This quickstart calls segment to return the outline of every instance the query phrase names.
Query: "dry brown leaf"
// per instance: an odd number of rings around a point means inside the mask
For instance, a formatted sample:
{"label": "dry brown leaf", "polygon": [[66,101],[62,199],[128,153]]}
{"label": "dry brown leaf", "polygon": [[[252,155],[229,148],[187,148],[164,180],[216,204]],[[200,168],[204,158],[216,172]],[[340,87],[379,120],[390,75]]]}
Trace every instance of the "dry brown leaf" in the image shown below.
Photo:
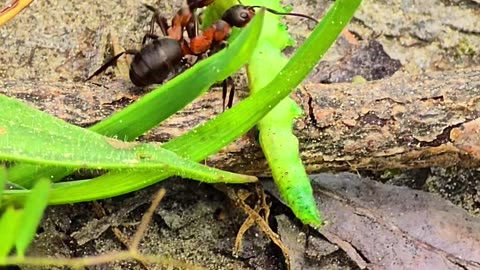
{"label": "dry brown leaf", "polygon": [[[318,231],[326,238],[337,245],[349,254],[350,258],[355,261],[360,268],[385,269],[480,269],[480,218],[471,216],[464,210],[441,198],[437,195],[407,188],[383,184],[348,173],[336,174],[319,174],[311,177],[316,201],[326,220],[326,225]],[[267,184],[267,191],[272,189]]]}

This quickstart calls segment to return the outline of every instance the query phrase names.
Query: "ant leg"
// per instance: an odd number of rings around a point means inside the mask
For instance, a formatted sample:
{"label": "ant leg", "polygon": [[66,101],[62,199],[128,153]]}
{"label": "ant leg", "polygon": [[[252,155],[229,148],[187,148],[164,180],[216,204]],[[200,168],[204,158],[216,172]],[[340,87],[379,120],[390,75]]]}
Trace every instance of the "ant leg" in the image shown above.
{"label": "ant leg", "polygon": [[146,44],[147,40],[147,38],[152,37],[150,36],[154,35],[154,19],[152,16],[152,19],[150,21],[150,27],[149,32],[145,34],[142,40],[142,47]]}
{"label": "ant leg", "polygon": [[118,59],[118,58],[124,54],[135,54],[139,52],[136,50],[127,50],[125,51],[120,53],[116,55],[109,60],[96,71],[90,76],[85,80],[88,81],[94,77],[100,74],[104,71],[109,67],[115,63]]}
{"label": "ant leg", "polygon": [[215,1],[213,0],[187,0],[187,4],[190,9],[193,10],[199,8],[205,7],[213,3]]}
{"label": "ant leg", "polygon": [[191,16],[190,20],[186,26],[186,28],[185,26],[189,38],[191,39],[199,35],[199,26],[202,22],[201,17],[204,12],[202,9],[199,14],[195,13],[195,9],[191,9],[192,16]]}
{"label": "ant leg", "polygon": [[145,45],[146,42],[148,38],[155,40],[159,38],[157,35],[148,33],[144,35],[142,42],[142,46]]}
{"label": "ant leg", "polygon": [[144,4],[146,8],[153,12],[154,12],[150,22],[150,27],[149,34],[153,35],[154,33],[154,26],[156,22],[159,26],[164,36],[168,36],[168,32],[167,31],[169,27],[168,24],[167,18],[161,15],[158,9],[146,4]]}
{"label": "ant leg", "polygon": [[233,105],[235,90],[235,83],[232,77],[229,76],[227,79],[227,80],[231,85],[230,91],[229,93],[229,97],[227,105],[228,108],[231,108]]}
{"label": "ant leg", "polygon": [[209,54],[210,56],[218,52],[223,49],[228,47],[229,45],[228,41],[224,40],[223,40],[212,46],[209,52]]}
{"label": "ant leg", "polygon": [[[233,78],[230,76],[222,82],[222,93],[223,107],[223,111],[225,111],[225,108],[231,108],[233,105],[234,96],[235,90],[235,86]],[[227,90],[229,83],[231,86],[231,88],[229,93],[228,102],[227,99]],[[227,104],[224,103],[227,101]]]}
{"label": "ant leg", "polygon": [[227,40],[223,40],[219,42],[217,46],[218,46],[218,50],[225,49],[223,48],[228,48],[229,46],[229,44]]}
{"label": "ant leg", "polygon": [[227,89],[228,85],[227,86],[227,81],[226,79],[222,81],[222,95],[223,107],[223,111],[225,111],[225,105],[227,93]]}
{"label": "ant leg", "polygon": [[276,15],[286,15],[299,17],[308,19],[309,20],[313,21],[318,24],[319,23],[318,20],[312,17],[305,14],[295,13],[291,12],[286,13],[284,12],[280,12],[273,9],[262,6],[254,5],[256,6],[250,6],[248,7],[252,9],[255,8],[264,8],[269,12]]}
{"label": "ant leg", "polygon": [[[147,34],[153,35],[155,30],[155,18],[157,13],[157,9],[149,5],[145,4],[144,4],[147,9],[154,12],[154,14],[150,20],[149,27],[150,25],[149,32]],[[143,45],[145,44],[147,36],[146,38],[146,35],[143,39],[142,44]]]}
{"label": "ant leg", "polygon": [[164,17],[159,14],[157,14],[155,18],[156,19],[156,23],[159,25],[163,35],[166,36],[168,36],[168,31],[167,31],[169,27],[168,25],[167,18]]}
{"label": "ant leg", "polygon": [[197,36],[198,36],[198,22],[196,18],[196,15],[193,13],[191,18],[187,24],[185,28],[186,28],[186,31],[189,38],[191,39]]}

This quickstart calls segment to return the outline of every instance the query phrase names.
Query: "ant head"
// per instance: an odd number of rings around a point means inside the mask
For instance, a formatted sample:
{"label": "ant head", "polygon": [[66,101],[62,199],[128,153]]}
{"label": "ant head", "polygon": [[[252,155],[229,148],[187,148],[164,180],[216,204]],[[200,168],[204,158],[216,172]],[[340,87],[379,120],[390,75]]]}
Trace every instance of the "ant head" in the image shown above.
{"label": "ant head", "polygon": [[[310,16],[304,14],[296,13],[290,13],[280,12],[270,8],[262,6],[257,5],[253,6],[243,6],[241,0],[236,0],[239,2],[240,6],[244,7],[244,8],[249,10],[253,13],[252,18],[255,13],[254,8],[264,8],[269,12],[273,14],[280,15],[284,15],[295,16],[305,18],[310,20],[313,21],[318,24],[318,21],[314,18]],[[192,0],[188,0],[190,1]]]}
{"label": "ant head", "polygon": [[226,21],[229,24],[236,27],[243,27],[250,22],[253,17],[255,14],[255,10],[251,7],[245,6],[240,4],[238,5],[233,6],[226,11],[222,17],[222,20]]}

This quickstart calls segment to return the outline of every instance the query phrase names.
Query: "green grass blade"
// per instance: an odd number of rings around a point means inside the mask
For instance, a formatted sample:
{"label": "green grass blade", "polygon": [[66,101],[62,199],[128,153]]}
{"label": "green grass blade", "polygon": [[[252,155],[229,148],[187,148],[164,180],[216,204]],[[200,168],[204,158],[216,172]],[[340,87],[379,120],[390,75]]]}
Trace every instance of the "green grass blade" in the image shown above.
{"label": "green grass blade", "polygon": [[[142,172],[129,171],[120,173],[108,173],[94,179],[62,183],[54,184],[50,194],[48,203],[52,205],[72,203],[88,201],[112,197],[120,195],[149,186],[172,175],[164,172]],[[5,195],[5,201],[12,203],[24,201],[31,191],[28,190],[8,190]]]}
{"label": "green grass blade", "polygon": [[[77,185],[69,185],[66,187],[52,190],[51,194],[50,203],[66,203],[83,201],[108,197],[122,194],[136,190],[147,186],[173,175],[169,172],[156,172],[146,173],[124,172],[115,174],[111,173],[105,175],[89,181],[84,181]],[[238,56],[239,52],[239,48],[234,44],[244,44],[240,47],[245,48],[243,53],[248,54],[248,58],[253,50],[261,30],[261,26],[263,23],[263,14],[259,14],[238,38],[235,42],[230,45],[228,50]],[[11,182],[20,183],[27,185],[32,182],[24,181],[24,178],[31,178],[31,173],[20,170],[10,170]],[[17,191],[10,191],[7,195],[8,199],[13,200],[17,199],[20,200],[30,191],[26,190]],[[49,176],[55,173],[55,169],[49,168],[42,171],[42,168],[37,168],[34,176],[43,175]],[[98,126],[96,131],[100,131],[106,128],[106,124],[104,127]],[[217,71],[210,66],[207,69],[215,73]],[[224,55],[225,59],[229,62],[229,58]],[[213,57],[219,57],[223,54],[219,54]],[[69,173],[65,170],[60,173]],[[196,146],[192,146],[193,151]]]}
{"label": "green grass blade", "polygon": [[[299,154],[298,140],[293,133],[294,119],[302,114],[300,107],[290,98],[286,97],[257,124],[260,144],[271,169],[273,178],[283,198],[294,213],[304,224],[319,226],[322,222],[321,216],[315,202],[311,185]],[[248,72],[252,94],[262,89],[288,62],[280,53],[284,47],[284,43],[276,41],[275,37],[287,31],[279,26],[269,31],[269,36],[261,37],[258,47],[251,59]],[[278,25],[278,17],[268,17],[270,24],[274,27]],[[263,5],[262,0],[255,0],[255,5]],[[339,20],[347,22],[352,18],[346,17]],[[328,22],[328,15],[322,23]],[[288,81],[288,73],[284,79]],[[306,66],[299,66],[300,70]],[[267,68],[271,72],[264,72]],[[269,68],[271,64],[274,68]]]}
{"label": "green grass blade", "polygon": [[17,230],[19,226],[21,217],[23,210],[16,210],[12,205],[5,210],[0,218],[0,230],[1,234],[0,249],[0,265],[4,264],[5,257],[9,254],[15,244],[17,234]]}
{"label": "green grass blade", "polygon": [[49,190],[51,185],[49,179],[42,179],[37,182],[26,200],[21,219],[20,225],[17,230],[16,245],[17,256],[23,257],[27,249],[31,242],[34,238],[36,234],[37,228],[42,218],[45,209],[47,205]]}
{"label": "green grass blade", "polygon": [[225,79],[246,64],[254,50],[262,27],[263,20],[263,16],[257,16],[256,20],[252,21],[244,32],[241,38],[213,56],[201,61],[183,73],[164,85],[147,94],[134,103],[118,113],[92,127],[91,130],[109,136],[114,136],[123,140],[132,140],[154,127],[164,120],[190,103],[201,94],[208,90],[210,86],[216,82],[221,81]]}
{"label": "green grass blade", "polygon": [[[302,110],[290,97],[286,97],[256,124],[259,134],[259,141],[275,182],[283,198],[296,216],[305,224],[319,226],[322,222],[321,216],[315,202],[309,179],[300,158],[298,140],[293,133],[294,119],[302,115]],[[286,27],[280,21],[281,17],[272,15],[266,17],[265,24],[269,26],[269,31],[263,31],[258,45],[249,63],[247,71],[251,94],[255,93],[267,85],[283,68],[289,61],[281,52],[288,44],[289,37]],[[245,0],[243,4],[265,6],[281,12],[288,12],[280,5],[279,0]]]}
{"label": "green grass blade", "polygon": [[[182,140],[187,140],[194,144],[198,138],[196,134],[217,131],[216,134],[228,142],[229,138],[235,139],[235,132],[241,132],[242,128],[249,129],[293,90],[308,74],[326,51],[331,46],[346,24],[350,20],[361,1],[351,1],[345,0],[336,2],[305,43],[272,81],[265,87],[242,102],[237,106],[223,115],[196,130],[166,144],[165,147],[181,154],[183,146]],[[267,135],[261,137],[262,146],[267,146],[266,156],[271,166],[274,177],[279,188],[294,212],[304,223],[318,225],[322,222],[315,204],[311,187],[301,161],[298,157],[298,152],[286,154],[287,149],[297,151],[298,140],[290,133],[293,117],[290,112],[291,104],[284,102],[284,106],[278,109],[286,112],[288,119],[277,119],[278,113],[265,120],[266,124],[260,126]],[[266,44],[261,59],[275,68],[284,64],[271,61],[273,57],[277,59],[281,54],[274,52],[275,46]],[[256,69],[257,80],[263,80],[268,76],[263,65],[263,69]],[[202,145],[206,148],[215,149],[216,139],[209,140],[210,145]],[[248,68],[255,64],[253,57]],[[273,31],[267,31],[274,36],[279,36]],[[272,52],[272,57],[265,57],[268,52]],[[225,130],[231,134],[221,133]],[[192,155],[190,157],[194,159],[197,157]],[[280,121],[284,124],[277,125]],[[242,116],[236,118],[236,114]],[[259,45],[263,44],[261,39]],[[264,80],[260,84],[264,84]]]}
{"label": "green grass blade", "polygon": [[[314,30],[310,36],[294,55],[289,62],[276,78],[263,89],[242,101],[231,109],[216,118],[178,138],[166,143],[163,147],[195,161],[199,161],[207,157],[246,132],[251,128],[265,115],[291,92],[302,81],[331,45],[349,20],[360,3],[360,0],[337,0],[322,21]],[[121,174],[115,176],[112,172],[109,176],[101,176],[102,181],[93,180],[81,183],[62,190],[71,197],[72,201],[80,201],[98,199],[100,198],[83,194],[90,190],[95,189],[111,188],[113,193],[118,195],[130,192],[152,184],[170,176],[164,173],[155,175],[151,173],[131,173],[125,180],[129,184],[115,186],[115,181],[122,178]],[[284,80],[287,76],[288,80]]]}
{"label": "green grass blade", "polygon": [[[92,127],[91,130],[108,136],[131,140],[142,134],[187,104],[214,83],[227,77],[244,65],[250,57],[256,45],[263,23],[263,15],[259,14],[249,25],[236,40],[225,49],[211,57],[202,61],[156,90],[150,93],[120,112]],[[28,164],[21,164],[9,169],[9,180],[14,183],[27,188],[31,187],[35,181],[41,177],[47,177],[53,181],[57,181],[72,172],[64,168],[39,167]],[[165,110],[165,113],[159,112]]]}
{"label": "green grass blade", "polygon": [[[182,137],[169,142],[166,147],[180,154],[183,147],[183,140],[195,143],[200,139],[196,134],[211,133],[216,130],[216,134],[228,142],[236,137],[236,132],[245,132],[249,129],[293,90],[305,78],[322,56],[333,43],[344,27],[350,20],[361,1],[357,0],[336,1],[330,10],[303,45],[274,79],[265,88],[260,90],[223,115],[203,126],[194,133],[189,133]],[[283,194],[288,200],[289,204],[297,215],[307,224],[320,224],[321,220],[315,205],[309,183],[300,160],[293,155],[285,159],[284,152],[278,152],[278,146],[268,149],[267,155],[276,172],[275,177]],[[279,175],[285,170],[277,169],[277,166],[288,166],[292,164],[292,176],[301,176],[303,180],[299,182],[297,187],[292,181],[292,177],[286,178]],[[296,139],[292,136],[284,135],[283,139],[277,137],[275,142],[279,143],[287,137],[288,141],[287,147],[295,147]],[[216,142],[214,138],[208,142],[212,145],[203,145],[202,147],[213,149]],[[279,35],[274,31],[266,31],[273,36],[270,40],[274,40]],[[265,70],[258,71],[258,77],[265,79]],[[288,192],[292,185],[298,188],[295,192]],[[275,50],[275,46],[270,49],[268,47],[263,53]],[[271,123],[267,123],[264,130],[271,128]],[[268,61],[270,65],[278,66],[278,63]],[[263,138],[264,145],[271,138]],[[284,124],[281,133],[286,134]],[[289,110],[290,105],[286,104],[285,110]],[[225,130],[231,134],[221,133]],[[277,121],[275,118],[266,121]],[[272,27],[278,27],[274,23]],[[242,117],[234,117],[238,114]],[[272,142],[266,144],[272,146]],[[189,157],[195,159],[195,155]],[[274,58],[281,54],[277,53]]]}
{"label": "green grass blade", "polygon": [[2,200],[1,200],[3,192],[7,183],[7,172],[6,168],[2,165],[0,165],[0,210],[2,205]]}
{"label": "green grass blade", "polygon": [[152,144],[127,143],[109,138],[93,132],[67,123],[43,112],[34,109],[14,99],[0,96],[0,105],[4,117],[0,119],[0,129],[4,130],[0,138],[0,160],[17,161],[35,163],[41,165],[65,167],[72,169],[85,168],[96,169],[133,170],[163,171],[177,175],[211,183],[216,182],[227,182],[240,183],[253,182],[255,178],[217,170],[180,157],[172,152]]}
{"label": "green grass blade", "polygon": [[203,125],[185,134],[166,143],[163,147],[183,156],[188,157],[193,160],[200,160],[214,153],[246,132],[250,129],[274,107],[282,100],[289,95],[292,90],[301,83],[332,44],[353,15],[361,0],[337,0],[322,20],[277,76],[267,86],[245,99],[229,110]]}

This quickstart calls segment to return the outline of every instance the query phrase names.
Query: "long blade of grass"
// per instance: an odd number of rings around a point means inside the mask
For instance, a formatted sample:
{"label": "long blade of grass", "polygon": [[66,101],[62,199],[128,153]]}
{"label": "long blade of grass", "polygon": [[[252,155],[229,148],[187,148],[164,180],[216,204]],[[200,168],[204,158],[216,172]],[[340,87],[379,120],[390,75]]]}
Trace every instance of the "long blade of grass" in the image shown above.
{"label": "long blade of grass", "polygon": [[[163,147],[181,155],[199,161],[207,157],[243,134],[251,128],[272,108],[288,95],[307,75],[335,40],[348,21],[352,18],[354,12],[360,3],[360,0],[337,0],[321,22],[314,30],[310,36],[295,54],[278,76],[262,90],[244,100],[234,107],[223,114],[186,134],[167,143]],[[170,175],[163,173],[158,174],[148,173],[130,173],[126,179],[123,174],[115,174],[111,173],[96,179],[64,188],[58,189],[58,193],[64,192],[63,200],[56,200],[52,190],[51,199],[57,203],[68,203],[67,196],[74,202],[98,199],[107,197],[91,196],[85,192],[97,189],[110,189],[112,194],[124,194],[147,186],[162,180]],[[26,191],[16,191],[18,197]],[[122,183],[116,187],[119,179],[122,179]],[[235,42],[241,40],[239,35]]]}
{"label": "long blade of grass", "polygon": [[49,190],[51,185],[49,180],[44,178],[37,182],[26,200],[25,204],[21,218],[21,226],[18,227],[16,235],[16,239],[15,244],[18,257],[23,257],[27,249],[31,242],[34,238],[36,234],[37,228],[42,218],[45,209],[47,205]]}
{"label": "long blade of grass", "polygon": [[7,171],[5,167],[6,166],[0,165],[0,208],[1,210],[2,202],[1,198],[4,190],[7,183]]}
{"label": "long blade of grass", "polygon": [[[238,132],[244,127],[248,130],[253,122],[260,121],[260,139],[268,161],[271,166],[273,176],[283,196],[296,215],[306,224],[321,225],[321,218],[313,198],[313,193],[307,176],[297,152],[298,141],[292,134],[290,130],[294,116],[295,104],[290,100],[283,100],[281,107],[275,107],[276,115],[269,114],[269,119],[261,119],[268,112],[290,93],[308,74],[317,62],[335,40],[345,26],[350,20],[361,2],[360,0],[346,1],[336,1],[330,10],[305,43],[272,81],[235,107],[230,111],[208,123],[194,133],[189,133],[166,144],[165,147],[181,154],[183,138],[194,144],[198,138],[196,134],[207,133],[217,135],[227,141],[230,135],[235,136],[233,131]],[[282,61],[272,61],[280,57],[274,46],[260,42],[259,46],[265,45],[260,55],[254,54],[261,63],[267,63],[275,66],[269,70],[282,65]],[[258,73],[256,83],[263,85],[267,79],[266,65],[260,64],[261,68],[254,70]],[[215,137],[208,141],[209,144],[201,146],[210,149],[215,149],[212,145],[216,143]],[[170,148],[174,143],[178,143],[178,148]],[[252,58],[249,68],[256,64]],[[223,130],[232,132],[230,134],[222,133]],[[234,112],[241,116],[235,119]],[[274,31],[268,31],[273,35]],[[253,115],[248,114],[255,111]],[[189,157],[195,159],[194,155]],[[218,125],[214,125],[216,120]]]}
{"label": "long blade of grass", "polygon": [[[245,99],[229,110],[215,118],[180,137],[174,139],[166,143],[163,147],[194,160],[200,160],[214,153],[249,130],[274,107],[301,83],[332,44],[352,17],[361,0],[336,0],[328,12],[282,70],[267,86]],[[192,149],[191,145],[195,145],[195,149]]]}
{"label": "long blade of grass", "polygon": [[13,247],[14,247],[17,233],[18,226],[20,222],[21,215],[23,210],[16,210],[13,206],[9,206],[3,213],[0,219],[0,230],[2,237],[0,243],[0,265],[4,264],[5,257],[9,254]]}
{"label": "long blade of grass", "polygon": [[91,130],[108,136],[112,136],[127,141],[131,141],[157,125],[170,116],[177,112],[190,103],[201,94],[207,91],[212,84],[225,79],[246,64],[254,50],[263,24],[263,15],[260,15],[250,24],[240,40],[229,45],[226,49],[222,50],[213,56],[201,61],[171,81],[140,98],[138,101],[90,128]]}
{"label": "long blade of grass", "polygon": [[[123,194],[149,186],[172,175],[165,172],[144,172],[140,173],[135,171],[128,171],[120,173],[108,173],[93,179],[53,184],[48,203],[52,205],[81,202],[106,198],[112,197]],[[8,190],[3,199],[8,203],[23,202],[31,191],[28,190]]]}
{"label": "long blade of grass", "polygon": [[[237,40],[236,40],[225,49],[212,56],[200,62],[191,68],[145,96],[120,112],[92,127],[91,130],[104,135],[125,140],[132,140],[150,129],[189,103],[199,95],[207,90],[213,84],[224,79],[236,71],[248,61],[255,47],[262,28],[263,20],[263,14],[258,14]],[[42,177],[47,177],[55,182],[69,174],[71,170],[64,168],[41,167],[28,164],[20,164],[9,169],[9,181],[25,188],[31,187],[36,180]]]}
{"label": "long blade of grass", "polygon": [[38,110],[32,108],[16,100],[0,95],[0,105],[3,115],[0,119],[0,129],[4,131],[0,136],[0,160],[27,162],[41,165],[65,167],[74,170],[80,168],[100,169],[164,171],[177,175],[207,182],[228,182],[241,183],[255,181],[252,177],[245,176],[217,170],[183,158],[168,150],[162,148],[158,145],[151,144],[129,143],[112,139],[82,128],[72,125]]}

